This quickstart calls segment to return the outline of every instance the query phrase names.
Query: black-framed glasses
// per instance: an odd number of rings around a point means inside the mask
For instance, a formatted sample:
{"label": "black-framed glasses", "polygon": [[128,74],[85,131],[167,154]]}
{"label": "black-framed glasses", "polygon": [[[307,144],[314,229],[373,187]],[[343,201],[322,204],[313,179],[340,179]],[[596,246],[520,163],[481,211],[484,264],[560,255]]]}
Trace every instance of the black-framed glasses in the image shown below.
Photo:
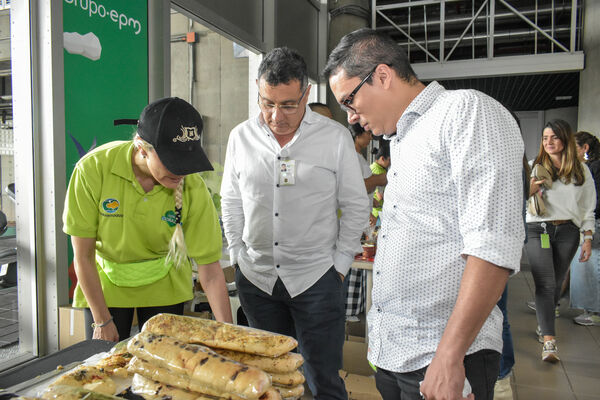
{"label": "black-framed glasses", "polygon": [[375,71],[377,67],[377,64],[371,71],[356,87],[340,104],[341,109],[345,112],[357,113],[356,111],[351,105],[356,94],[368,79],[370,79],[372,75]]}
{"label": "black-framed glasses", "polygon": [[264,98],[258,93],[259,98],[258,103],[261,109],[266,112],[271,113],[277,108],[279,108],[283,114],[291,115],[297,112],[301,102],[307,91],[310,85],[307,85],[301,95],[299,99],[296,103],[288,104],[278,104],[270,102],[266,102]]}

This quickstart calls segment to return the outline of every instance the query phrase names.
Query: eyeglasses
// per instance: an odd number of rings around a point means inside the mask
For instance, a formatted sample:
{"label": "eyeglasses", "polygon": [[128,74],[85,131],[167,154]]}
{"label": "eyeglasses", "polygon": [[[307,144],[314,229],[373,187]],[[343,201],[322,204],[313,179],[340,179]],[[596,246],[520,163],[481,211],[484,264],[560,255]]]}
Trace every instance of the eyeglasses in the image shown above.
{"label": "eyeglasses", "polygon": [[297,112],[301,102],[308,89],[309,85],[307,85],[298,101],[296,103],[288,104],[277,104],[265,101],[265,99],[258,93],[259,98],[258,103],[261,109],[266,112],[271,113],[277,108],[279,108],[283,114],[289,115],[294,114]]}
{"label": "eyeglasses", "polygon": [[356,111],[351,105],[356,94],[364,84],[366,82],[370,79],[372,75],[375,71],[377,67],[377,64],[371,71],[356,87],[340,104],[341,109],[345,112],[357,113]]}

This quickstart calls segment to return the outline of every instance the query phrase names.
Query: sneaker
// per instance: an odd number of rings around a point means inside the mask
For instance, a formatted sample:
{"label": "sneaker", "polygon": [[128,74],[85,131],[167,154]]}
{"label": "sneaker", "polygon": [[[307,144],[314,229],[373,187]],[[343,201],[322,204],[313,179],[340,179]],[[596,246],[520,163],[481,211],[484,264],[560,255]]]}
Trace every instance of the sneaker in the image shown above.
{"label": "sneaker", "polygon": [[574,322],[580,325],[587,326],[600,326],[600,316],[594,313],[589,313],[591,312],[584,311],[584,313],[574,318]]}
{"label": "sneaker", "polygon": [[542,353],[542,359],[543,361],[552,362],[556,362],[561,360],[558,356],[557,348],[555,340],[549,340],[544,343]]}
{"label": "sneaker", "polygon": [[494,400],[513,400],[513,393],[511,385],[511,379],[510,375],[496,381],[494,389]]}
{"label": "sneaker", "polygon": [[[535,301],[527,301],[526,303],[528,308],[534,311],[536,311],[536,306]],[[559,305],[555,307],[555,316],[556,318],[560,317],[559,303]]]}
{"label": "sneaker", "polygon": [[544,339],[539,326],[537,326],[535,331],[539,342],[543,344],[544,343]]}

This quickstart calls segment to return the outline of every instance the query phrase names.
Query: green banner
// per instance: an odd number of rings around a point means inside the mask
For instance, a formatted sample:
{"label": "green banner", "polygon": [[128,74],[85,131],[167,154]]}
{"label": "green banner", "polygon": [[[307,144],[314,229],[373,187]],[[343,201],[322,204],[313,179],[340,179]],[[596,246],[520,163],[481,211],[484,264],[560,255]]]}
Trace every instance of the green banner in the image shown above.
{"label": "green banner", "polygon": [[[96,146],[115,140],[125,140],[131,138],[135,128],[131,126],[113,126],[113,120],[124,118],[137,118],[148,101],[148,28],[147,24],[148,0],[64,0],[63,5],[64,52],[66,171],[68,180],[76,163],[80,157]],[[69,263],[72,259],[72,253],[70,248]]]}

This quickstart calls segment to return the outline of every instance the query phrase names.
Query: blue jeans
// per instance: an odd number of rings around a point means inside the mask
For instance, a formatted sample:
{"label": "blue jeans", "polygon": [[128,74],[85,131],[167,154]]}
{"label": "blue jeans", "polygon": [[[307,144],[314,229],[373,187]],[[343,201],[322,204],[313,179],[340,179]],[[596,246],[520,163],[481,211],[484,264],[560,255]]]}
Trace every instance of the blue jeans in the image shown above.
{"label": "blue jeans", "polygon": [[299,341],[298,348],[305,360],[304,373],[309,387],[315,399],[339,399],[344,400],[348,398],[343,381],[338,372],[342,367],[342,360],[345,324],[345,302],[343,285],[340,276],[332,266],[314,285],[296,297],[291,297],[280,279],[274,285],[272,296],[259,289],[244,276],[240,269],[236,268],[236,283],[241,304],[250,326],[294,337]]}
{"label": "blue jeans", "polygon": [[[498,374],[498,370],[500,355],[498,352],[491,350],[482,350],[464,357],[465,374],[470,383],[474,395],[476,400],[493,400],[493,395],[494,387]],[[422,400],[420,393],[420,384],[424,379],[427,367],[418,370],[406,373],[398,373],[385,370],[378,368],[375,376],[377,388],[384,400]]]}
{"label": "blue jeans", "polygon": [[[576,256],[571,263],[570,296],[571,307],[576,308],[583,309],[587,311],[600,312],[600,219],[597,219],[595,231],[592,243],[592,252],[589,260],[584,263],[579,262]],[[582,252],[579,248],[578,253]]]}
{"label": "blue jeans", "polygon": [[503,325],[502,336],[503,342],[502,355],[500,361],[500,371],[497,379],[502,379],[510,373],[515,363],[514,349],[513,344],[512,335],[510,330],[510,326],[507,315],[507,294],[508,284],[507,284],[500,299],[497,304],[503,315]]}

